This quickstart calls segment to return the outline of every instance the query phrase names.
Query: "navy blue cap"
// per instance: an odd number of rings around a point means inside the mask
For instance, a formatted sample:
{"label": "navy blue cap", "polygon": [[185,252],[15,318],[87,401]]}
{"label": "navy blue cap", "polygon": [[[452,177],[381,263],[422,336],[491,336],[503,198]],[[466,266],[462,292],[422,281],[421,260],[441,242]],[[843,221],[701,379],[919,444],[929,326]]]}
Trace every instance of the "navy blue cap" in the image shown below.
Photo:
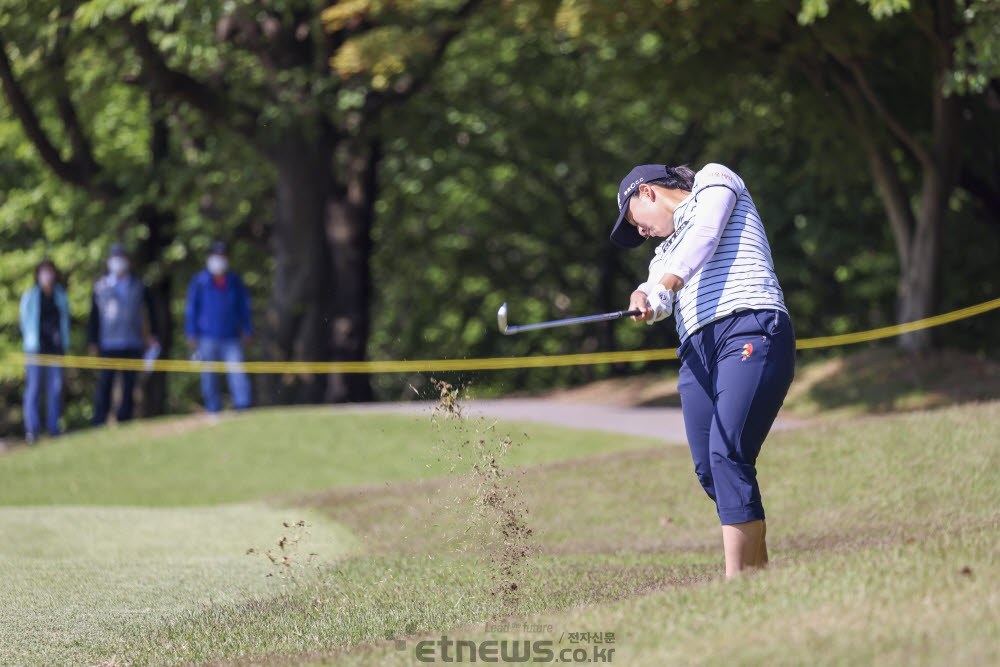
{"label": "navy blue cap", "polygon": [[619,215],[610,236],[611,241],[622,248],[631,249],[640,246],[645,239],[639,233],[637,228],[624,219],[631,196],[636,192],[640,184],[668,177],[667,167],[663,165],[641,165],[632,169],[629,173],[621,182],[618,194]]}
{"label": "navy blue cap", "polygon": [[109,253],[109,257],[118,256],[127,257],[127,253],[124,246],[120,243],[114,243],[110,248]]}
{"label": "navy blue cap", "polygon": [[222,241],[215,241],[210,245],[209,250],[209,255],[227,255],[227,244]]}

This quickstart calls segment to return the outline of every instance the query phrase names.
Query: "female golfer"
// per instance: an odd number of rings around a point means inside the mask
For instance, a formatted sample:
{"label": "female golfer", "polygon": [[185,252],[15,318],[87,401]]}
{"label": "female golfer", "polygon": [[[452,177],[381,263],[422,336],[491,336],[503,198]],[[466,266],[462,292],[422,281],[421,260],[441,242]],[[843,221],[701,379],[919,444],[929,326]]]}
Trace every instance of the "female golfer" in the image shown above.
{"label": "female golfer", "polygon": [[636,248],[648,237],[664,237],[650,263],[648,279],[631,294],[629,308],[643,311],[633,319],[651,324],[673,314],[680,339],[678,355],[682,363],[678,385],[688,440],[698,480],[715,504],[721,521],[727,577],[767,563],[765,514],[756,477],[755,461],[787,392],[794,373],[795,347],[794,335],[773,266],[769,246],[759,215],[744,182],[733,172],[720,164],[708,164],[696,174],[686,167],[639,165],[622,181],[618,195],[619,215],[610,237],[614,243],[625,248]]}

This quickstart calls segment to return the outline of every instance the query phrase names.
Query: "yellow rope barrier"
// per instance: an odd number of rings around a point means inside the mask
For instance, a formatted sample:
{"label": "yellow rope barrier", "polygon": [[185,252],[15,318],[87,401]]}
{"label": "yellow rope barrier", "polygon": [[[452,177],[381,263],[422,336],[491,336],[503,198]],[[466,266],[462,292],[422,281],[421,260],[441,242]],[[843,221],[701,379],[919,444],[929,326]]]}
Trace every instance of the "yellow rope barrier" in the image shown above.
{"label": "yellow rope barrier", "polygon": [[1000,298],[954,311],[907,323],[861,332],[801,340],[797,342],[797,349],[812,349],[844,345],[897,336],[906,333],[929,328],[964,319],[987,312],[994,309],[1000,308]]}
{"label": "yellow rope barrier", "polygon": [[[613,363],[670,360],[678,358],[674,349],[645,350],[519,357],[398,361],[318,362],[302,361],[276,362],[245,362],[234,366],[252,374],[329,374],[425,372],[517,369]],[[62,355],[36,355],[13,353],[0,363],[0,367],[11,369],[30,363],[37,365],[87,369],[140,370],[195,373],[228,371],[232,366],[225,362],[160,359],[150,362],[140,359],[121,359],[101,357]],[[838,346],[887,338],[964,319],[1000,308],[1000,298],[947,313],[907,323],[860,332],[798,340],[796,349],[814,349]]]}

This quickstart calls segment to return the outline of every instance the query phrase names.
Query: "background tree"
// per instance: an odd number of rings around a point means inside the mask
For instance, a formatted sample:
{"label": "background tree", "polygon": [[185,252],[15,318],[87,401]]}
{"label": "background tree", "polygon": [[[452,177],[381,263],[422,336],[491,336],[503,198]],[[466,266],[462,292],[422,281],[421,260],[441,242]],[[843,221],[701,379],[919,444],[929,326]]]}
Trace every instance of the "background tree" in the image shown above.
{"label": "background tree", "polygon": [[[49,168],[65,180],[106,200],[121,198],[114,171],[100,170],[88,147],[95,129],[81,126],[70,85],[53,85],[69,52],[77,48],[102,49],[109,58],[101,70],[113,80],[128,81],[153,100],[169,102],[180,113],[195,116],[200,132],[221,131],[252,146],[269,164],[275,176],[274,219],[270,236],[273,258],[272,293],[267,314],[266,354],[271,359],[356,360],[364,358],[368,331],[370,284],[368,260],[380,145],[377,122],[382,110],[405,99],[420,87],[477,3],[473,0],[453,3],[349,3],[330,6],[317,2],[161,3],[92,0],[86,3],[65,2],[58,6],[56,37],[36,42],[51,78],[39,87],[54,93],[72,153],[65,161],[27,112],[31,103],[18,94],[22,84],[11,67],[2,68],[8,99]],[[353,375],[329,379],[310,375],[265,392],[281,401],[366,400],[371,396],[366,376]],[[54,8],[39,3],[35,15],[20,17],[25,27],[42,23]],[[169,222],[173,215],[144,208],[159,240],[161,219]],[[163,248],[155,248],[142,255],[157,256]]]}
{"label": "background tree", "polygon": [[[275,219],[271,234],[273,256],[272,295],[266,318],[269,328],[267,353],[271,359],[363,360],[368,337],[371,288],[369,267],[370,239],[376,193],[376,173],[381,154],[378,120],[383,110],[413,94],[437,64],[477,2],[466,0],[454,3],[338,3],[326,8],[320,2],[244,3],[204,12],[187,29],[190,42],[211,50],[214,56],[207,67],[175,49],[174,16],[152,2],[120,14],[117,1],[106,3],[100,19],[115,21],[124,31],[142,62],[141,80],[148,88],[192,106],[211,123],[243,136],[272,164],[276,174]],[[309,376],[268,393],[293,402],[369,400],[371,396],[367,375]]]}
{"label": "background tree", "polygon": [[[807,25],[816,47],[812,58],[801,61],[821,91],[836,94],[846,131],[864,150],[870,170],[883,201],[894,238],[900,266],[898,319],[905,322],[930,316],[936,308],[943,238],[956,185],[972,186],[971,194],[996,198],[997,189],[979,187],[996,172],[979,168],[976,157],[988,156],[995,165],[996,142],[987,142],[969,151],[968,145],[982,138],[971,119],[983,116],[984,93],[997,65],[985,60],[986,42],[996,37],[984,31],[986,14],[996,15],[995,3],[942,0],[918,3],[868,0],[864,2],[875,20],[866,22],[850,15],[850,8],[839,8],[832,17],[826,2],[804,2],[798,21]],[[913,352],[930,346],[930,332],[925,330],[900,337],[902,345]],[[892,44],[896,55],[891,58],[871,58],[877,44],[882,49]]]}
{"label": "background tree", "polygon": [[[53,257],[69,283],[73,320],[70,352],[83,353],[91,283],[103,270],[108,246],[123,241],[132,251],[134,265],[152,287],[155,307],[165,325],[162,340],[166,354],[174,353],[172,336],[183,305],[184,283],[178,284],[204,263],[204,252],[213,236],[244,238],[246,248],[234,250],[237,262],[262,246],[264,228],[257,213],[268,214],[259,184],[267,176],[241,144],[209,132],[190,112],[138,85],[134,75],[140,65],[115,25],[81,23],[76,5],[38,2],[26,7],[19,3],[3,3],[0,33],[0,79],[6,104],[0,105],[0,170],[5,197],[0,206],[0,236],[3,240],[2,289],[3,354],[20,347],[16,301],[33,280],[33,267],[44,255]],[[144,384],[139,408],[144,415],[190,409],[191,377],[178,376],[168,393],[165,375],[156,374]],[[88,373],[72,371],[67,377],[67,418],[70,426],[88,421],[92,394]],[[1,413],[20,407],[19,381],[9,376],[0,389]],[[252,269],[247,277],[253,285],[262,284],[262,274]],[[250,266],[267,266],[266,257]]]}
{"label": "background tree", "polygon": [[[853,165],[857,157],[825,119],[823,106],[802,76],[793,87],[779,77],[729,66],[730,57],[695,38],[697,22],[677,20],[674,32],[666,37],[656,24],[617,22],[613,13],[598,17],[602,28],[571,35],[563,25],[533,19],[528,27],[494,25],[462,35],[455,43],[446,62],[403,114],[391,116],[398,132],[379,178],[401,184],[380,196],[373,260],[376,276],[401,270],[412,277],[410,285],[378,294],[371,354],[383,359],[426,356],[428,348],[469,357],[666,347],[678,342],[669,327],[637,327],[624,324],[550,330],[542,334],[509,338],[496,334],[495,312],[506,299],[517,322],[622,308],[633,286],[642,280],[654,244],[626,253],[607,242],[619,179],[637,162],[702,163],[721,159],[746,175],[764,218],[798,333],[848,331],[870,324],[892,323],[893,284],[884,277],[896,270],[891,238],[867,174]],[[619,369],[582,367],[478,375],[476,381],[520,388],[591,379]],[[380,390],[405,397],[419,378],[379,378]]]}
{"label": "background tree", "polygon": [[[983,141],[983,122],[991,122],[987,108],[996,95],[996,2],[944,0],[912,4],[906,0],[863,0],[831,6],[826,0],[789,1],[782,3],[729,3],[723,7],[686,0],[652,11],[642,3],[624,3],[613,7],[597,3],[566,3],[562,23],[579,35],[621,30],[634,20],[656,27],[684,48],[695,48],[707,57],[697,65],[709,77],[724,74],[755,78],[762,75],[785,91],[799,90],[801,78],[811,82],[825,123],[858,149],[883,203],[895,245],[899,270],[896,318],[901,322],[927,317],[936,309],[943,233],[958,204],[953,200],[956,186],[981,203],[996,203],[996,140]],[[925,330],[901,337],[901,345],[913,351],[930,346],[931,334]]]}
{"label": "background tree", "polygon": [[[41,254],[52,254],[69,272],[77,331],[87,310],[86,289],[112,240],[130,241],[177,327],[187,278],[201,266],[212,236],[235,239],[233,267],[246,271],[264,334],[257,356],[276,359],[440,358],[668,347],[677,343],[670,329],[615,323],[509,338],[495,332],[495,309],[509,299],[516,322],[616,309],[644,272],[652,246],[626,253],[606,242],[618,179],[636,162],[727,163],[747,178],[767,228],[779,274],[800,338],[884,325],[901,317],[900,279],[917,242],[927,180],[915,146],[933,149],[935,61],[927,49],[930,4],[884,16],[894,3],[718,3],[640,1],[434,2],[138,2],[35,3],[27,12],[11,0],[1,0],[5,104],[0,105],[0,240],[1,352],[17,346],[16,302]],[[986,1],[957,5],[952,63],[942,76],[948,104],[957,104],[960,138],[950,189],[932,188],[935,203],[946,202],[932,248],[945,267],[933,281],[943,305],[955,307],[995,297],[1000,234],[994,55],[988,46],[996,10]],[[271,378],[256,394],[267,402],[361,399],[372,394],[364,375],[338,378]],[[484,390],[548,386],[641,369],[642,365],[471,375]],[[990,354],[994,318],[984,317],[941,331],[938,342]],[[196,376],[175,376],[165,409],[185,411],[198,400]],[[378,397],[412,396],[422,378],[378,377],[374,389]],[[887,200],[913,219],[908,237],[886,222]],[[17,378],[0,382],[0,400],[19,403]],[[878,179],[895,181],[899,196],[887,199]],[[72,374],[71,394],[81,397],[84,374]],[[77,402],[70,408],[81,422],[87,409]]]}

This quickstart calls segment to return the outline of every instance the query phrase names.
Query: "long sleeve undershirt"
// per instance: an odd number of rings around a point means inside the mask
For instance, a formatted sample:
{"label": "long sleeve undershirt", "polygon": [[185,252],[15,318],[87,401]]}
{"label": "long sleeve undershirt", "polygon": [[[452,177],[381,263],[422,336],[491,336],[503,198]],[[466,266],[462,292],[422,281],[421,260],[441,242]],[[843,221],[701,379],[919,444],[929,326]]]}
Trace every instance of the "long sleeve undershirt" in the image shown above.
{"label": "long sleeve undershirt", "polygon": [[736,205],[737,195],[726,186],[715,186],[706,188],[697,193],[697,208],[691,226],[671,254],[671,258],[663,272],[659,277],[650,276],[650,280],[661,280],[665,274],[672,274],[678,276],[686,283],[700,270],[716,251],[723,231]]}

